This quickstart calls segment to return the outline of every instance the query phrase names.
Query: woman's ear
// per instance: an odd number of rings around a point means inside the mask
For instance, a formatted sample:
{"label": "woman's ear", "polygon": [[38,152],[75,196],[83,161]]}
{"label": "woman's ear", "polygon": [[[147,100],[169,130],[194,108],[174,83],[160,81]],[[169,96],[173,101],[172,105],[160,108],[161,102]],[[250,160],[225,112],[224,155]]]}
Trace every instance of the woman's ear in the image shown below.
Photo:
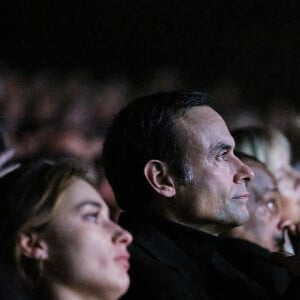
{"label": "woman's ear", "polygon": [[159,194],[167,198],[170,198],[175,196],[176,192],[175,183],[173,178],[169,171],[167,165],[163,162],[159,160],[151,160],[146,163],[146,164],[144,168],[144,174],[147,180],[153,189]]}
{"label": "woman's ear", "polygon": [[24,231],[23,231],[19,234],[18,239],[18,241],[20,249],[20,252],[26,257],[38,260],[44,260],[48,258],[48,248],[47,244],[44,240],[40,238],[38,234],[34,232]]}

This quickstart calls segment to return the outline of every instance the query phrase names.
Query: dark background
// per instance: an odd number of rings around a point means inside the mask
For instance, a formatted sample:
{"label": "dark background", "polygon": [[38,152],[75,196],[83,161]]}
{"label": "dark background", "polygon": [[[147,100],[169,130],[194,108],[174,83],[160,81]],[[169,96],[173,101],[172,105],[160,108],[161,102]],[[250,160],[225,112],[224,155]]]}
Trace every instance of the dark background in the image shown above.
{"label": "dark background", "polygon": [[275,96],[289,98],[299,109],[298,98],[300,87],[299,83],[300,73],[299,67],[300,59],[300,1],[251,1],[247,0],[233,1],[200,0],[196,1],[104,1],[75,0],[71,1],[9,1],[1,6],[1,46],[0,59],[5,66],[21,68],[28,72],[46,68],[54,68],[62,70],[84,69],[103,77],[121,73],[136,80],[157,68],[174,67],[180,70],[188,80],[196,85],[207,86],[222,78],[231,78],[241,86],[245,100],[252,101],[258,104]]}

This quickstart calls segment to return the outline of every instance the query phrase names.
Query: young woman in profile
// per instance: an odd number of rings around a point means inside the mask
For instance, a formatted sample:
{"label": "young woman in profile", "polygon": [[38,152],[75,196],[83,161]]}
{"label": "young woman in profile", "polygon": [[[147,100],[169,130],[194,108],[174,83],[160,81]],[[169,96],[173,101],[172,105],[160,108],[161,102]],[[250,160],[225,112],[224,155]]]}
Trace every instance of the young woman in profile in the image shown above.
{"label": "young woman in profile", "polygon": [[0,222],[1,264],[5,269],[16,270],[27,283],[36,299],[66,300],[93,299],[115,300],[125,293],[129,285],[129,277],[127,272],[129,267],[129,255],[126,249],[132,239],[131,235],[110,220],[107,206],[90,182],[86,172],[73,161],[67,161],[55,163],[43,161],[21,167],[0,179]]}

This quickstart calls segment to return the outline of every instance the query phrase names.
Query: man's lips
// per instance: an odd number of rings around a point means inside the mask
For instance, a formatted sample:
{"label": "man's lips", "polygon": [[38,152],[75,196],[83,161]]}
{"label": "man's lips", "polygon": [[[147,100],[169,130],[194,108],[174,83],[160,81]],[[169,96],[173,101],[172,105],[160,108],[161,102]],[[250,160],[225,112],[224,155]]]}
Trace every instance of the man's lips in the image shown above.
{"label": "man's lips", "polygon": [[243,194],[234,196],[233,199],[237,199],[243,201],[243,202],[247,202],[249,198],[249,193],[245,193]]}
{"label": "man's lips", "polygon": [[122,254],[116,257],[115,258],[114,260],[122,265],[127,272],[130,266],[129,259],[130,259],[130,255],[127,253],[123,253],[125,254]]}

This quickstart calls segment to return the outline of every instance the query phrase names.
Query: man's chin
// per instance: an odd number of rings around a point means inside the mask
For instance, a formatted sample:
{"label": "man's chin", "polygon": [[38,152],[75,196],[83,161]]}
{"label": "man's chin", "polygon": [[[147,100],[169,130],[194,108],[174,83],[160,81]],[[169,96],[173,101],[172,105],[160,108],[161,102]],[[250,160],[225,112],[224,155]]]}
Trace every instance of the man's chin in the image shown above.
{"label": "man's chin", "polygon": [[236,220],[236,226],[241,226],[245,224],[249,219],[249,213],[247,209],[245,209],[244,213],[239,215],[238,219],[237,217]]}

